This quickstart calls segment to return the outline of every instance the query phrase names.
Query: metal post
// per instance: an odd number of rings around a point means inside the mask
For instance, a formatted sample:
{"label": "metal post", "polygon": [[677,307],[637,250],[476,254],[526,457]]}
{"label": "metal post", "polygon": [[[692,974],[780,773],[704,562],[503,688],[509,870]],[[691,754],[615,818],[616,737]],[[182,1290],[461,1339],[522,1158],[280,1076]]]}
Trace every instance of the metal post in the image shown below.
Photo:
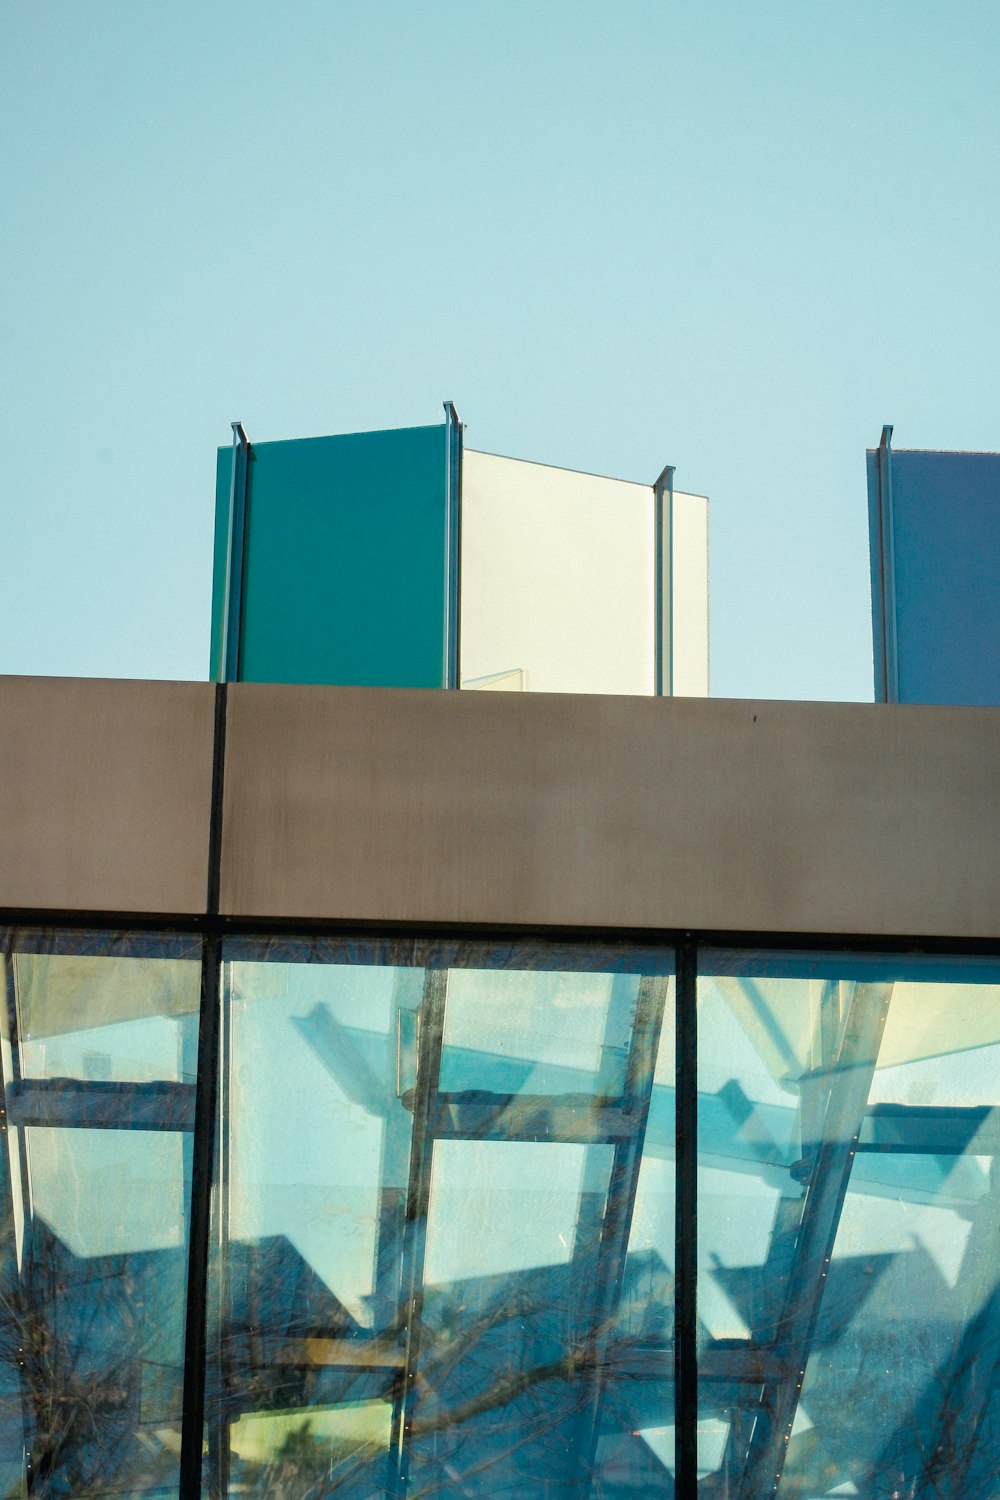
{"label": "metal post", "polygon": [[672,588],[673,540],[673,477],[676,466],[666,465],[654,484],[654,638],[654,692],[656,696],[671,695],[673,690]]}
{"label": "metal post", "polygon": [[444,405],[446,423],[446,482],[447,486],[445,556],[445,622],[443,684],[447,689],[458,689],[460,684],[461,532],[461,514],[464,429],[453,402],[447,400]]}
{"label": "metal post", "polygon": [[240,675],[246,525],[248,502],[249,468],[251,445],[241,422],[232,422],[233,441],[224,601],[223,605],[222,678],[225,682],[238,680]]}
{"label": "metal post", "polygon": [[892,424],[883,425],[877,457],[878,511],[877,519],[878,537],[878,573],[880,597],[873,612],[876,619],[881,621],[881,640],[875,640],[876,697],[882,702],[899,702],[898,666],[894,572],[894,541],[891,448]]}

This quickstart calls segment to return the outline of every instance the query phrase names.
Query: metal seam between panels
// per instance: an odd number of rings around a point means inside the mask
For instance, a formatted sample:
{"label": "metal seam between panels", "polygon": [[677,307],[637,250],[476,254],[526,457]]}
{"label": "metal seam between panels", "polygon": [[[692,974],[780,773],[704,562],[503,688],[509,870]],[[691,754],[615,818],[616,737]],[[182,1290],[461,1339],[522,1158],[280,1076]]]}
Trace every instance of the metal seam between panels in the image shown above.
{"label": "metal seam between panels", "polygon": [[[218,930],[210,929],[204,937],[199,1027],[197,1090],[195,1108],[186,1308],[183,1411],[179,1488],[180,1500],[199,1500],[201,1493],[207,1345],[206,1328],[208,1268],[216,1104],[219,1063],[221,940]],[[218,918],[221,878],[222,834],[227,702],[227,687],[223,682],[216,687],[208,883],[206,905],[209,919]]]}
{"label": "metal seam between panels", "polygon": [[881,615],[881,661],[877,662],[885,702],[895,703],[899,701],[898,660],[896,635],[895,570],[892,485],[891,424],[883,427],[876,461],[877,465],[880,600],[877,607]]}

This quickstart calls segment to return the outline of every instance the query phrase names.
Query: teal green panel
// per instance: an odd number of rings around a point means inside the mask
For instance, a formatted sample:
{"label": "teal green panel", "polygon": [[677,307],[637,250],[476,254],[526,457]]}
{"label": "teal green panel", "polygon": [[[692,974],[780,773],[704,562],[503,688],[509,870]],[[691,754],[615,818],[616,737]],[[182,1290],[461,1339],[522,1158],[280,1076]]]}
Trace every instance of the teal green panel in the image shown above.
{"label": "teal green panel", "polygon": [[213,581],[211,623],[211,655],[209,673],[211,680],[220,681],[223,675],[222,665],[226,564],[229,541],[228,532],[232,461],[232,448],[219,448],[217,456]]}
{"label": "teal green panel", "polygon": [[384,686],[443,687],[445,654],[447,485],[445,428],[435,426],[253,445],[250,465],[240,678],[255,681]]}

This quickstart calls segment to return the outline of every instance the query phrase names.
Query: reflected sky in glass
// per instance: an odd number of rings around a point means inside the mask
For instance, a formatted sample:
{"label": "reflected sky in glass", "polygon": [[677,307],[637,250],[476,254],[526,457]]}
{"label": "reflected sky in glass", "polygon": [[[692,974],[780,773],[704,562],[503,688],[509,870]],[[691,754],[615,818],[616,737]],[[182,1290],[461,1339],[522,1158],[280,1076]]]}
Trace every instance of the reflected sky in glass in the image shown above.
{"label": "reflected sky in glass", "polygon": [[267,1494],[298,1466],[333,1487],[438,1487],[457,1494],[483,1482],[502,1493],[543,1495],[552,1483],[623,1474],[671,1489],[669,1469],[639,1428],[672,1420],[673,1236],[673,985],[658,953],[644,975],[640,953],[628,972],[608,972],[584,949],[544,963],[507,945],[480,968],[467,944],[460,964],[443,971],[415,964],[403,945],[399,963],[292,962],[287,949],[272,962],[238,958],[224,964],[223,1057],[207,1426],[209,1493]]}
{"label": "reflected sky in glass", "polygon": [[194,1081],[196,1076],[201,965],[189,939],[71,935],[53,943],[43,934],[12,935],[12,950],[5,953],[6,998],[0,1031],[5,1129],[3,1164],[4,1211],[0,1226],[0,1493],[90,1498],[109,1494],[154,1496],[177,1494],[180,1453]]}
{"label": "reflected sky in glass", "polygon": [[700,1401],[703,1424],[727,1423],[725,1442],[701,1481],[707,1495],[918,1495],[992,1495],[1000,1450],[991,1394],[1000,1350],[1000,1304],[995,1252],[1000,1216],[1000,965],[916,961],[815,959],[767,958],[705,950],[699,984],[699,1255]]}

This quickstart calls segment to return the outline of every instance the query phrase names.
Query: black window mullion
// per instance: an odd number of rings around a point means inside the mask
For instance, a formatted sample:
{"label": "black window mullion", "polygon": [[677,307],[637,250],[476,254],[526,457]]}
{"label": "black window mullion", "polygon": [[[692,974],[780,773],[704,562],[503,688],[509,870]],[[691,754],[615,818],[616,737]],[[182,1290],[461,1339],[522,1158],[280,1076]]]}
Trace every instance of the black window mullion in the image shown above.
{"label": "black window mullion", "polygon": [[697,1318],[697,954],[696,944],[688,937],[677,948],[676,1019],[676,1144],[675,1347],[675,1494],[678,1500],[694,1500],[697,1487],[697,1421],[698,1417]]}
{"label": "black window mullion", "polygon": [[213,1163],[219,1065],[221,997],[221,940],[213,920],[218,918],[221,874],[221,842],[227,699],[225,684],[216,686],[213,774],[208,869],[207,913],[211,924],[203,942],[198,1055],[188,1253],[182,1430],[179,1491],[180,1500],[200,1500],[202,1490],[207,1342],[206,1326]]}

